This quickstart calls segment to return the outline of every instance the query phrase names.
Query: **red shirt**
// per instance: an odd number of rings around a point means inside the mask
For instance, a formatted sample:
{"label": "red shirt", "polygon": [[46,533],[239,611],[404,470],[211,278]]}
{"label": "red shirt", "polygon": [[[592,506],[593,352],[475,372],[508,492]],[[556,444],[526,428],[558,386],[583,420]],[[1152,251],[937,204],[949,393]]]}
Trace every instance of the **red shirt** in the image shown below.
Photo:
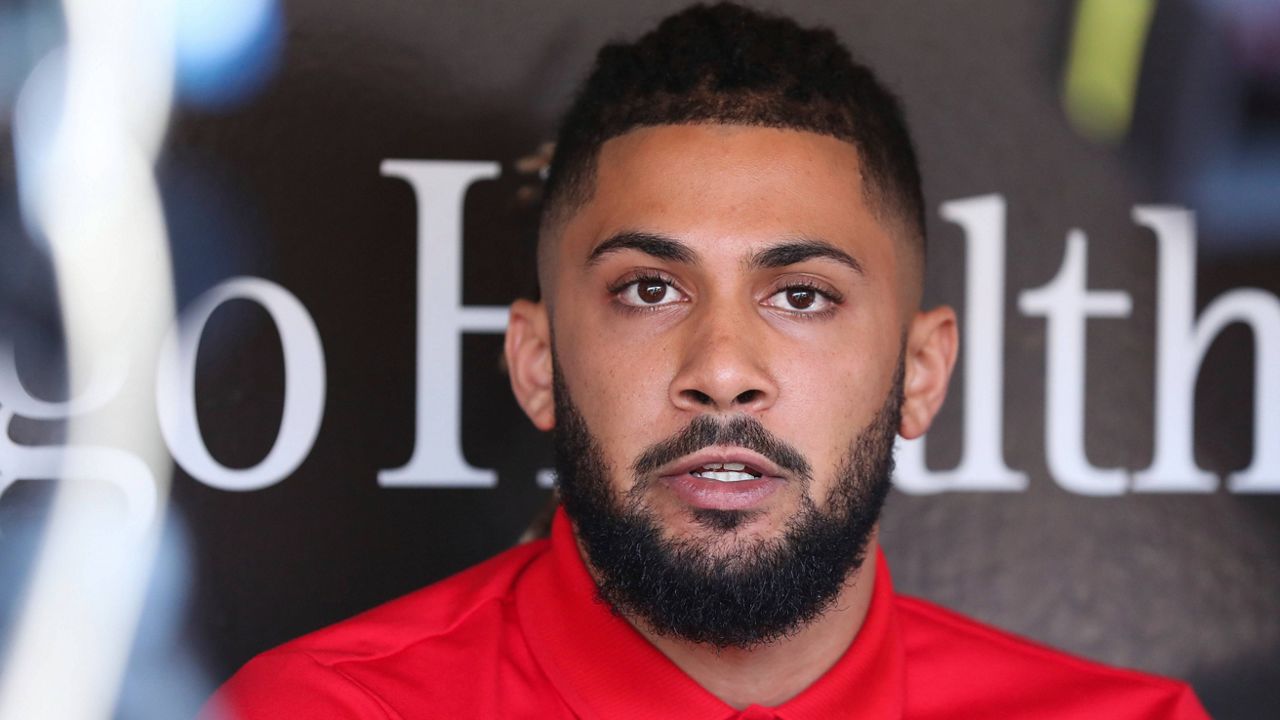
{"label": "red shirt", "polygon": [[1095,719],[1200,719],[1208,717],[1186,684],[1078,659],[979,624],[926,602],[894,595],[884,557],[879,554],[871,605],[854,642],[832,669],[793,699],[775,708],[752,707],[738,712],[700,687],[624,621],[599,602],[562,510],[554,521],[551,539],[522,545],[448,579],[257,656],[226,683],[206,709],[206,716],[242,720],[348,718],[412,720],[420,718],[600,718],[609,720],[671,718],[817,720],[836,718],[1035,718],[1039,720]]}

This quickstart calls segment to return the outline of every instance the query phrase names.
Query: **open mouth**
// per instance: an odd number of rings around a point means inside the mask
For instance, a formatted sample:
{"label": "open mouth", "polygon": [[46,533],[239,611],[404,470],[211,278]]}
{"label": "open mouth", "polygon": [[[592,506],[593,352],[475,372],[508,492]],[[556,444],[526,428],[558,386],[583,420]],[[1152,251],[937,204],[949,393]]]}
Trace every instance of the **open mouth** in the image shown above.
{"label": "open mouth", "polygon": [[771,495],[786,485],[787,480],[782,470],[761,454],[739,447],[718,446],[704,449],[665,466],[658,472],[663,484],[687,505],[695,508],[725,510],[747,510],[759,508]]}
{"label": "open mouth", "polygon": [[740,482],[760,479],[763,473],[754,468],[743,463],[732,462],[720,463],[713,463],[705,464],[690,471],[694,477],[728,483]]}

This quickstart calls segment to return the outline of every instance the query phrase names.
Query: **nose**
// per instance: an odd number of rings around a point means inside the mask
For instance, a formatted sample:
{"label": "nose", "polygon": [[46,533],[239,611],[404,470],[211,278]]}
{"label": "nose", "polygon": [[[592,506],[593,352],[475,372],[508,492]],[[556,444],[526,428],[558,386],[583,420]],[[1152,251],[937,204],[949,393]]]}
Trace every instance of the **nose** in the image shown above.
{"label": "nose", "polygon": [[769,346],[762,320],[751,311],[737,311],[722,306],[706,306],[687,319],[680,366],[670,386],[671,401],[679,409],[695,413],[718,412],[742,412],[757,414],[771,407],[776,400],[778,389],[769,369]]}

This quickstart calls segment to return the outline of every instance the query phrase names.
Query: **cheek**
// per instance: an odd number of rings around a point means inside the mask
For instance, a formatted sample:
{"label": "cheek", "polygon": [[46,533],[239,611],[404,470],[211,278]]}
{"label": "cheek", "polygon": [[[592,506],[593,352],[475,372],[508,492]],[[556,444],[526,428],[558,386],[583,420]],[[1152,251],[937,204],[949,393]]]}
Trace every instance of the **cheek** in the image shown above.
{"label": "cheek", "polygon": [[868,368],[859,358],[840,353],[810,350],[787,354],[784,363],[788,366],[779,370],[779,392],[781,401],[774,410],[774,422],[779,424],[779,430],[793,436],[795,444],[813,455],[809,458],[816,472],[821,474],[847,446],[849,439],[863,421],[862,409],[866,402],[864,396]]}
{"label": "cheek", "polygon": [[621,323],[581,323],[576,333],[557,338],[558,360],[564,375],[564,381],[593,434],[602,445],[608,459],[614,466],[629,464],[640,451],[676,428],[668,428],[667,395],[676,355],[675,348],[658,335],[643,336]]}
{"label": "cheek", "polygon": [[[774,426],[807,454],[815,470],[814,500],[821,502],[834,472],[859,434],[875,418],[891,388],[897,361],[899,341],[892,326],[887,325],[876,332],[861,332],[859,341],[798,343],[776,361],[781,400],[775,411]],[[858,337],[851,331],[846,337]]]}
{"label": "cheek", "polygon": [[571,379],[575,399],[582,403],[601,401],[612,408],[621,409],[642,405],[656,397],[666,398],[666,384],[673,370],[677,352],[671,342],[658,335],[645,336],[629,328],[620,327],[620,323],[603,323],[593,327],[588,326],[575,341],[567,341],[563,344],[562,367]]}

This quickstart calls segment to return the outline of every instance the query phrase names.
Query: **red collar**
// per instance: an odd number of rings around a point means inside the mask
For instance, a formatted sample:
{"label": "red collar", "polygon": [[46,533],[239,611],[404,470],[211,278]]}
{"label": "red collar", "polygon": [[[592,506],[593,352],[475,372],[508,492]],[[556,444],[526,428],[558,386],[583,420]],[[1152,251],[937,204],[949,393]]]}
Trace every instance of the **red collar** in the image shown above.
{"label": "red collar", "polygon": [[905,682],[903,645],[894,616],[892,586],[883,554],[877,554],[876,579],[869,611],[854,642],[832,669],[796,697],[775,709],[753,707],[739,713],[702,688],[597,598],[595,585],[581,559],[567,518],[561,508],[553,521],[550,556],[530,567],[516,590],[516,609],[533,655],[574,712],[582,718],[705,718],[712,720],[775,718],[782,720],[815,720],[854,715],[860,718],[900,718],[903,711]]}

